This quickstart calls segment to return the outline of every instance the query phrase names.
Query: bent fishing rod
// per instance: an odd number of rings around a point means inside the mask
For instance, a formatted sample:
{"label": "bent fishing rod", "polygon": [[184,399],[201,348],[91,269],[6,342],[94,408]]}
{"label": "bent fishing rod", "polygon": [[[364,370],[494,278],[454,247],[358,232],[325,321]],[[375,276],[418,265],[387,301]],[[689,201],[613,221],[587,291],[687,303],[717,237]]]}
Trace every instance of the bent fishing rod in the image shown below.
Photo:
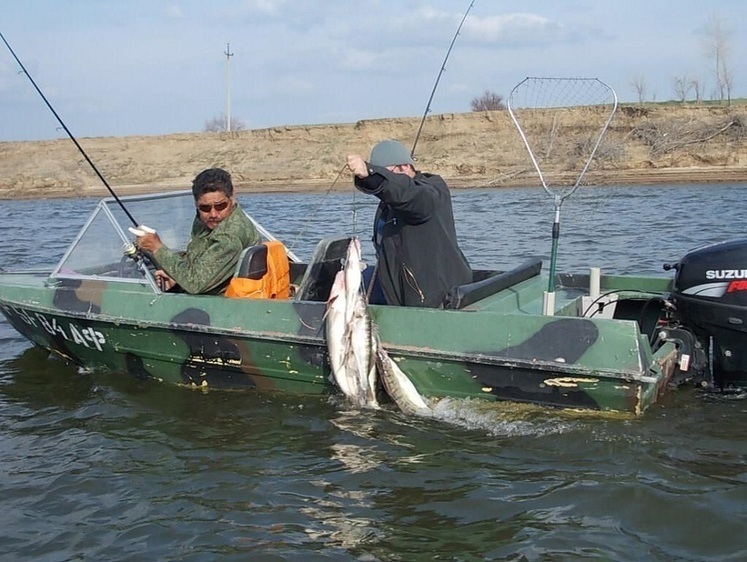
{"label": "bent fishing rod", "polygon": [[87,154],[68,128],[36,83],[8,42],[1,32],[0,37],[7,48],[44,102],[90,166],[129,219],[136,228],[139,224],[130,213]]}
{"label": "bent fishing rod", "polygon": [[457,29],[453,37],[444,59],[440,70],[437,76],[418,129],[411,151],[410,156],[414,159],[416,147],[426,119],[430,111],[430,107],[437,88],[441,77],[446,68],[446,64],[459,34],[468,14],[474,5],[475,0],[472,0],[469,6],[465,12]]}

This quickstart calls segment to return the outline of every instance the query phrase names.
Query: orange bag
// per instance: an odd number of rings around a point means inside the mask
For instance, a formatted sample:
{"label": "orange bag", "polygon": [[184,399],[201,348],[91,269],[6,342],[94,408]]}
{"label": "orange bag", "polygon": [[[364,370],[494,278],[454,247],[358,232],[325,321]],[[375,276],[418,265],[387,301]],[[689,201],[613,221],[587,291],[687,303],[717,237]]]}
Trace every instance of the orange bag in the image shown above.
{"label": "orange bag", "polygon": [[252,298],[287,299],[290,295],[290,284],[289,261],[283,244],[276,240],[261,243],[267,247],[267,255],[266,274],[259,279],[254,279],[242,277],[236,277],[232,278],[225,292],[225,297],[236,298]]}

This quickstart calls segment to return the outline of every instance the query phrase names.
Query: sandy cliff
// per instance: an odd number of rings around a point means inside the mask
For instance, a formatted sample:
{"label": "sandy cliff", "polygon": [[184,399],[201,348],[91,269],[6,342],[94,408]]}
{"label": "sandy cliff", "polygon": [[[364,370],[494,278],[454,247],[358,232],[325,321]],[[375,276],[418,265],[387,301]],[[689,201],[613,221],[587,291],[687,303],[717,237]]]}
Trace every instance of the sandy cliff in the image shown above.
{"label": "sandy cliff", "polygon": [[[195,174],[207,167],[218,166],[230,170],[240,190],[328,190],[339,176],[349,152],[359,152],[365,156],[376,141],[386,138],[398,139],[411,146],[420,118],[365,120],[357,123],[277,127],[228,133],[209,133],[77,139],[118,195],[148,191],[187,188]],[[624,106],[619,109],[583,183],[607,184],[747,181],[747,109],[743,107]],[[507,111],[430,115],[417,145],[418,168],[442,175],[452,187],[537,185],[537,176]],[[69,138],[50,141],[0,143],[0,198],[61,197],[106,194],[104,187]],[[335,184],[335,190],[351,189],[347,172]],[[579,157],[570,146],[564,159],[577,162]],[[584,117],[580,114],[578,127],[582,127]]]}

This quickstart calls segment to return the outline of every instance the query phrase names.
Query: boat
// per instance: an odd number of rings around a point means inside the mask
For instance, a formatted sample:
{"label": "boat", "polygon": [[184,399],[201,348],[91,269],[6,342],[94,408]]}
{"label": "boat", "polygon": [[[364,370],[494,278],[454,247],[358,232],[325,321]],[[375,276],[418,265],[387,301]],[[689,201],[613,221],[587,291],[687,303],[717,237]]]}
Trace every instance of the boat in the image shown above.
{"label": "boat", "polygon": [[[477,270],[471,283],[451,289],[441,309],[368,305],[382,345],[424,398],[432,403],[445,398],[512,401],[556,407],[644,413],[668,388],[686,384],[719,390],[747,386],[747,354],[744,347],[747,297],[747,239],[698,248],[670,266],[674,276],[601,275],[596,269],[581,273],[556,273],[550,284],[541,260],[530,257],[510,270]],[[320,239],[307,263],[288,253],[291,294],[286,298],[234,298],[159,291],[149,261],[132,249],[131,216],[155,228],[169,248],[185,247],[195,209],[191,191],[178,192],[105,198],[99,202],[56,266],[46,271],[0,271],[0,311],[22,336],[62,359],[88,370],[115,372],[146,379],[210,389],[248,389],[308,394],[339,392],[331,377],[324,323],[326,302],[335,276],[341,268],[351,238],[343,234]],[[266,275],[261,245],[246,250],[236,272],[237,277]],[[548,285],[554,287],[553,310],[546,311]],[[273,236],[255,221],[267,241]]]}

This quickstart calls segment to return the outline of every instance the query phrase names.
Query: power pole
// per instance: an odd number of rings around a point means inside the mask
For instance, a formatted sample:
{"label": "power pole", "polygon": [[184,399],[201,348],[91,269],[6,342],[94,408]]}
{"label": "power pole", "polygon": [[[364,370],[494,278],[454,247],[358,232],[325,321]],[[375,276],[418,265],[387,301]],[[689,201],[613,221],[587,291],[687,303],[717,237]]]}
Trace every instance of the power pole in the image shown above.
{"label": "power pole", "polygon": [[231,85],[230,62],[230,57],[234,56],[230,51],[230,43],[227,43],[227,47],[224,53],[226,55],[227,63],[227,100],[226,123],[226,131],[229,132],[231,131]]}

